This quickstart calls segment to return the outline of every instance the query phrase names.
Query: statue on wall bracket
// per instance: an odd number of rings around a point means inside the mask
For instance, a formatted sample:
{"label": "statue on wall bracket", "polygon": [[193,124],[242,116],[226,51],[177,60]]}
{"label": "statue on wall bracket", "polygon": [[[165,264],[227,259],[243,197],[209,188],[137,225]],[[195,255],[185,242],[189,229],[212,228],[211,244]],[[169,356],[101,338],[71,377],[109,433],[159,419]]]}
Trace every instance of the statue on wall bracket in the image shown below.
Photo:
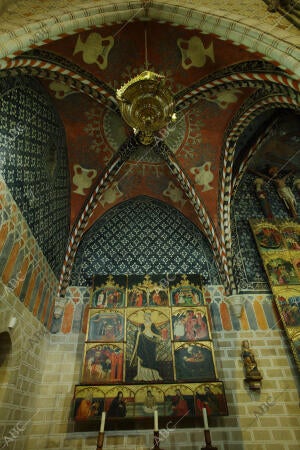
{"label": "statue on wall bracket", "polygon": [[241,354],[243,361],[245,373],[245,381],[248,385],[250,390],[260,391],[261,387],[261,380],[263,379],[260,372],[259,372],[253,351],[250,348],[249,341],[245,339],[242,343],[242,350]]}

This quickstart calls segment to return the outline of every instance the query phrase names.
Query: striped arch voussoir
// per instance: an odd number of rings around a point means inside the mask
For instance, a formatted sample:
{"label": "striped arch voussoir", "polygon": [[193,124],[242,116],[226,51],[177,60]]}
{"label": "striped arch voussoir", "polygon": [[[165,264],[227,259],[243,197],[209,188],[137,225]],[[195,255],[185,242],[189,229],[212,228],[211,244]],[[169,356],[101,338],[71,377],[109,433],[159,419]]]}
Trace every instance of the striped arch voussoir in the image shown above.
{"label": "striped arch voussoir", "polygon": [[234,88],[249,87],[259,88],[263,86],[267,83],[271,85],[288,87],[298,93],[300,89],[300,83],[282,74],[268,73],[260,73],[250,72],[248,73],[235,73],[229,76],[221,77],[208,82],[203,83],[203,81],[198,84],[198,86],[194,86],[182,95],[182,97],[178,98],[176,109],[178,111],[184,110],[193,104],[198,102],[202,98],[206,98],[208,94],[226,90]]}
{"label": "striped arch voussoir", "polygon": [[221,278],[226,290],[231,290],[234,283],[230,268],[227,263],[226,255],[222,254],[222,249],[220,243],[209,215],[199,198],[188,177],[178,163],[174,155],[162,141],[160,141],[156,149],[156,150],[166,161],[171,172],[177,179],[182,189],[185,193],[193,207],[204,230],[206,236],[212,248],[219,270]]}
{"label": "striped arch voussoir", "polygon": [[60,277],[59,285],[58,296],[63,297],[69,284],[72,269],[77,250],[89,220],[103,193],[110,185],[115,176],[126,161],[139,144],[136,137],[134,136],[130,138],[123,144],[118,152],[112,159],[104,171],[99,177],[93,190],[89,197],[85,202],[76,220],[70,235],[67,250]]}
{"label": "striped arch voussoir", "polygon": [[[220,202],[221,206],[220,211],[220,219],[222,236],[223,250],[228,252],[231,247],[231,237],[230,214],[232,195],[232,174],[234,155],[237,140],[240,135],[247,127],[252,120],[264,111],[268,110],[271,108],[287,108],[295,110],[299,110],[299,105],[296,98],[282,95],[273,95],[258,102],[246,111],[243,116],[241,116],[236,124],[228,134],[227,140],[224,144],[225,151],[224,152],[224,162],[222,174],[222,181]],[[262,136],[258,142],[261,143]],[[267,136],[265,132],[263,136]],[[240,170],[245,170],[245,166],[244,168]]]}
{"label": "striped arch voussoir", "polygon": [[52,64],[48,64],[43,61],[23,60],[13,60],[19,65],[16,67],[0,71],[0,77],[14,77],[22,75],[29,75],[59,82],[68,86],[74,90],[85,94],[115,112],[119,113],[119,109],[115,99],[105,88],[82,76],[75,72],[70,71],[57,65]]}

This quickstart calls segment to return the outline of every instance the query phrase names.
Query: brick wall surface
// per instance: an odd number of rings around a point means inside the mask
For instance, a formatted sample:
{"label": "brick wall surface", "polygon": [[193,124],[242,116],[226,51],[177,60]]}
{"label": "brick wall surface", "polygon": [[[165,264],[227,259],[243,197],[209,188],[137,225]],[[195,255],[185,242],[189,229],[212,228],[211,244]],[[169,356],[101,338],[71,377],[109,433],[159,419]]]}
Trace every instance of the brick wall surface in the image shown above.
{"label": "brick wall surface", "polygon": [[[2,397],[1,420],[1,436],[0,447],[6,444],[5,438],[18,426],[20,430],[7,444],[7,449],[20,450],[50,449],[55,450],[88,449],[96,449],[97,432],[75,433],[72,415],[72,401],[74,385],[80,382],[80,376],[84,339],[84,333],[74,333],[49,335],[35,317],[12,295],[1,298],[1,332],[13,311],[18,320],[16,327],[11,332],[13,350],[8,368],[9,372],[9,380],[4,392],[0,391]],[[212,440],[219,450],[295,450],[300,447],[299,380],[284,332],[276,327],[271,329],[261,330],[213,331],[216,360],[219,378],[224,381],[229,411],[229,416],[210,420]],[[184,429],[174,426],[174,431],[168,432],[164,418],[159,418],[162,438],[161,449],[192,450],[201,449],[204,443],[202,428]],[[152,449],[153,437],[151,430],[125,431],[106,432],[104,449],[113,450],[129,449],[134,450]],[[259,369],[263,377],[261,393],[250,392],[243,382],[244,377],[243,366],[240,355],[242,339],[248,339],[255,354]]]}

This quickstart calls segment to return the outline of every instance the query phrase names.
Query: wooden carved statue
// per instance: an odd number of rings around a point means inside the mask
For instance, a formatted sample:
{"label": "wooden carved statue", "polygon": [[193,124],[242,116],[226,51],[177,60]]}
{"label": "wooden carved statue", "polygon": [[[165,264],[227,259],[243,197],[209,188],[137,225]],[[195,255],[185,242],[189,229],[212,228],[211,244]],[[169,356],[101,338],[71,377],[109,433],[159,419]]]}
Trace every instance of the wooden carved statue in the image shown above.
{"label": "wooden carved statue", "polygon": [[284,202],[287,208],[290,212],[292,214],[293,218],[297,218],[297,206],[296,199],[290,187],[286,185],[286,180],[291,174],[291,172],[284,176],[280,178],[279,175],[279,171],[277,167],[271,167],[269,170],[269,174],[276,187],[278,195]]}
{"label": "wooden carved statue", "polygon": [[[276,189],[279,196],[283,201],[286,207],[289,211],[293,218],[298,218],[297,209],[297,204],[296,199],[290,187],[286,185],[286,180],[292,175],[292,171],[281,177],[279,177],[279,172],[280,170],[276,167],[271,167],[268,171],[269,176],[263,174],[254,170],[250,169],[249,171],[255,174],[261,178],[255,180],[256,187],[256,191],[259,199],[261,195],[262,187],[261,181],[264,179],[275,184]],[[265,211],[267,204],[266,198],[263,198],[265,205],[261,203],[264,210],[265,216],[267,211]]]}
{"label": "wooden carved statue", "polygon": [[273,216],[270,204],[268,199],[267,194],[264,188],[264,179],[260,177],[259,178],[255,178],[254,182],[257,196],[259,201],[265,217],[268,218],[273,218]]}
{"label": "wooden carved statue", "polygon": [[242,341],[242,350],[241,354],[243,361],[244,365],[245,375],[246,376],[244,381],[248,384],[251,390],[260,390],[262,377],[257,367],[257,364],[253,352],[250,348],[248,339],[247,340]]}

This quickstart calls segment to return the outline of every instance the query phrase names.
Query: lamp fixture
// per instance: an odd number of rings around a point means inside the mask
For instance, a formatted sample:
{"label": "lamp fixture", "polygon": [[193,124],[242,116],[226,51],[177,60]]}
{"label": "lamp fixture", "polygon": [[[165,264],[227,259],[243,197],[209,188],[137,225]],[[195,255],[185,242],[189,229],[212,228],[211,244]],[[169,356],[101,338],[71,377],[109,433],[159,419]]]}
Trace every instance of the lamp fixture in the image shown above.
{"label": "lamp fixture", "polygon": [[166,85],[166,81],[165,76],[146,70],[126,83],[116,92],[116,96],[122,116],[126,123],[133,128],[141,143],[145,145],[150,145],[154,139],[154,133],[165,127],[171,121],[176,121],[176,116],[174,110],[175,105],[171,91]]}

